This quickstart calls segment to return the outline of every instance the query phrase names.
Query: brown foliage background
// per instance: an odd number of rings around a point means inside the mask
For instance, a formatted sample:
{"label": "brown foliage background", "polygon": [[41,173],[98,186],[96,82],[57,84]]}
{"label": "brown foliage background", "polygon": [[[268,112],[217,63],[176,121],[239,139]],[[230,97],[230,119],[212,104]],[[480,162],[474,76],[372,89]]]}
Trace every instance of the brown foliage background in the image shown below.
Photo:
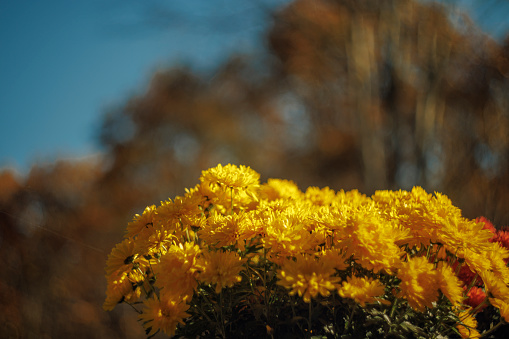
{"label": "brown foliage background", "polygon": [[292,179],[304,190],[307,186],[328,186],[336,190],[356,188],[369,195],[378,189],[409,189],[415,185],[446,193],[469,219],[484,215],[499,226],[509,225],[509,41],[499,44],[482,34],[464,17],[461,24],[453,25],[442,7],[407,0],[363,1],[315,0],[296,0],[275,14],[267,39],[270,53],[263,59],[235,55],[212,76],[200,75],[186,68],[174,68],[155,74],[146,92],[130,99],[123,107],[105,114],[99,137],[105,151],[100,158],[79,162],[60,161],[47,165],[35,165],[26,178],[20,179],[6,169],[0,173],[0,255],[4,263],[0,276],[0,338],[89,338],[138,338],[144,334],[133,311],[121,305],[111,313],[101,309],[105,291],[104,265],[111,248],[120,241],[127,222],[147,205],[184,193],[184,188],[194,186],[202,170],[223,163],[247,164],[261,173],[263,182],[270,177]]}

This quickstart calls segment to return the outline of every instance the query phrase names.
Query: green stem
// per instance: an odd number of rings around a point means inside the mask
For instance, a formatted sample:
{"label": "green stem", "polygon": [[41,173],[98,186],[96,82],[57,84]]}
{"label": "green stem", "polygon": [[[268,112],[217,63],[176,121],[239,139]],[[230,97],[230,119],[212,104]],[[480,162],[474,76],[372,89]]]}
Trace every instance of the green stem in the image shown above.
{"label": "green stem", "polygon": [[394,315],[395,309],[396,311],[396,307],[398,300],[398,298],[397,298],[393,300],[395,301],[394,302],[390,313],[390,319],[392,320]]}
{"label": "green stem", "polygon": [[124,303],[125,303],[134,309],[138,314],[142,314],[143,313],[140,309],[139,311],[135,306],[134,308],[134,305],[128,302],[124,301]]}
{"label": "green stem", "polygon": [[353,321],[353,317],[357,307],[357,305],[356,303],[353,307],[352,311],[346,324],[345,323],[345,328],[343,334],[343,335],[347,334],[348,329],[349,331],[350,326]]}

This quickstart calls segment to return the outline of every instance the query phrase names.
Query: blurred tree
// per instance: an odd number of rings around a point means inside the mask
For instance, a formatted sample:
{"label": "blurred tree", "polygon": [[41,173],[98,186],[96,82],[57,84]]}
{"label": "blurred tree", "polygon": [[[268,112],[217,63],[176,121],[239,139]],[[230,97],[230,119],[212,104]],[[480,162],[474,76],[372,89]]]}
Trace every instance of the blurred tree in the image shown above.
{"label": "blurred tree", "polygon": [[292,86],[304,101],[312,117],[315,131],[325,130],[334,132],[316,134],[321,137],[331,135],[338,139],[342,135],[353,136],[356,152],[362,159],[364,190],[369,193],[378,188],[409,188],[414,185],[445,192],[471,217],[485,213],[498,222],[508,223],[509,216],[508,130],[509,126],[507,101],[503,93],[508,91],[508,39],[502,47],[488,37],[479,33],[466,17],[460,26],[453,26],[442,6],[406,0],[370,1],[300,1],[294,2],[279,14],[270,35],[271,46],[280,61],[283,76],[291,79]]}
{"label": "blurred tree", "polygon": [[125,224],[146,206],[183,193],[184,187],[194,187],[202,169],[228,162],[249,165],[262,174],[262,180],[272,177],[292,179],[302,187],[327,185],[336,190],[357,188],[368,195],[376,189],[408,189],[415,185],[445,193],[471,218],[484,215],[499,226],[509,224],[509,81],[509,38],[501,45],[480,33],[466,18],[453,26],[444,7],[407,0],[358,1],[348,0],[296,0],[274,15],[272,27],[267,37],[272,57],[235,56],[209,76],[200,75],[186,68],[175,68],[155,73],[146,91],[106,114],[98,137],[105,151],[101,158],[73,163],[61,161],[54,164],[35,166],[23,181],[7,171],[0,173],[0,254],[6,264],[0,275],[0,302],[5,306],[0,313],[0,337],[142,337],[134,313],[121,307],[112,312],[104,312],[101,307],[105,289],[104,265],[108,252],[121,239]]}

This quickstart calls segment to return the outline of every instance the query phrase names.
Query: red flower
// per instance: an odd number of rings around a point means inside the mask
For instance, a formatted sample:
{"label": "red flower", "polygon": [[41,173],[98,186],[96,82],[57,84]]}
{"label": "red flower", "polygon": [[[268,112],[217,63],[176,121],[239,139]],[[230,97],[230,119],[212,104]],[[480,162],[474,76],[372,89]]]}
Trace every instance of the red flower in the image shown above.
{"label": "red flower", "polygon": [[[467,286],[470,285],[476,275],[476,273],[472,272],[469,267],[465,262],[461,267],[457,275],[460,280]],[[453,270],[456,272],[457,267],[459,264],[458,260],[451,265]],[[481,286],[482,285],[482,281],[478,276],[476,279],[475,285]]]}
{"label": "red flower", "polygon": [[[486,296],[486,295],[482,288],[474,286],[470,289],[470,290],[467,295],[468,297],[464,302],[464,304],[471,306],[472,308],[476,308],[479,305],[485,300]],[[478,309],[478,312],[482,311],[487,305],[485,304]],[[466,285],[464,288],[466,289]]]}

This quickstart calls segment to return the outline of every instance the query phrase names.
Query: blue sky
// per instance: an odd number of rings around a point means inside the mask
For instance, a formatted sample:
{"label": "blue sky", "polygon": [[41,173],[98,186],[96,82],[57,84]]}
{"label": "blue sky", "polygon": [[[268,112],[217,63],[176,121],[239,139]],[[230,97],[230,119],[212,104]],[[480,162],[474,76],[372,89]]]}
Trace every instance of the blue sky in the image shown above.
{"label": "blue sky", "polygon": [[[123,104],[132,94],[143,93],[154,70],[177,64],[192,65],[199,69],[212,69],[234,51],[252,51],[258,48],[267,23],[254,6],[260,2],[273,5],[288,2],[284,0],[249,1],[245,0],[125,0],[0,0],[0,167],[12,167],[24,174],[35,161],[52,161],[58,158],[75,158],[99,152],[94,136],[102,114],[109,108]],[[497,1],[463,1],[474,6],[484,3],[486,11],[476,10],[472,13],[482,15],[487,28],[499,33],[507,28],[507,20],[501,20],[493,9]]]}
{"label": "blue sky", "polygon": [[[61,157],[78,157],[98,152],[94,136],[100,117],[107,109],[124,103],[130,95],[143,92],[153,72],[157,69],[177,64],[192,65],[200,69],[212,69],[234,51],[255,49],[265,28],[261,17],[255,15],[239,20],[240,16],[255,12],[249,2],[240,0],[220,1],[91,0],[83,1],[61,0],[0,0],[0,167],[13,167],[24,173],[34,161],[51,161]],[[278,4],[285,1],[271,1]]]}

